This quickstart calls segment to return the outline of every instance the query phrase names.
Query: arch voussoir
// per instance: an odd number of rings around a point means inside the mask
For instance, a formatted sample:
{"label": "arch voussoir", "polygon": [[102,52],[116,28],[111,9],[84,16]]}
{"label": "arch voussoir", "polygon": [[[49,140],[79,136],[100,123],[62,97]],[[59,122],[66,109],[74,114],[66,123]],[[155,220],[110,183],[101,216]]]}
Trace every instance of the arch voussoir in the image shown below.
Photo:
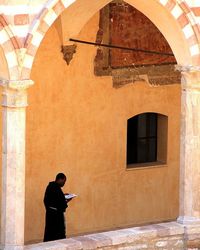
{"label": "arch voussoir", "polygon": [[185,38],[187,41],[191,56],[191,61],[192,61],[194,65],[198,65],[200,62],[200,32],[199,25],[196,20],[194,16],[193,12],[188,5],[186,1],[174,0],[159,0],[159,2],[164,6],[162,7],[166,8],[177,21],[177,22],[181,28]]}
{"label": "arch voussoir", "polygon": [[0,46],[2,47],[7,63],[9,75],[10,79],[18,79],[19,77],[19,63],[17,54],[17,50],[20,50],[20,45],[18,41],[17,37],[14,36],[10,28],[3,15],[0,15]]}
{"label": "arch voussoir", "polygon": [[[40,13],[34,21],[31,31],[28,35],[26,41],[25,46],[27,50],[26,53],[21,74],[22,74],[22,79],[27,78],[30,74],[35,55],[39,46],[47,31],[53,23],[59,16],[65,10],[74,3],[78,2],[78,0],[54,0],[52,1],[48,1]],[[171,14],[176,21],[183,33],[183,35],[186,41],[191,58],[191,62],[195,65],[200,62],[200,34],[199,27],[192,11],[189,7],[185,1],[169,0],[157,0],[165,9],[165,10]],[[104,7],[106,1],[102,1]]]}

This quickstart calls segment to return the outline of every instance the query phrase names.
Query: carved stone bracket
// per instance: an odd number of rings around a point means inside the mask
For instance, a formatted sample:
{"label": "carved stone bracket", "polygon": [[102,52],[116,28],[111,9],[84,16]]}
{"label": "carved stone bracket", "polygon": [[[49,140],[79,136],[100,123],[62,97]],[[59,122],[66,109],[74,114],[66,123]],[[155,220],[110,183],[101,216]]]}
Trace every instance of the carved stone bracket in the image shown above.
{"label": "carved stone bracket", "polygon": [[74,53],[76,53],[76,49],[77,45],[75,44],[71,45],[62,45],[61,47],[61,51],[63,54],[63,58],[66,62],[68,66],[73,57]]}

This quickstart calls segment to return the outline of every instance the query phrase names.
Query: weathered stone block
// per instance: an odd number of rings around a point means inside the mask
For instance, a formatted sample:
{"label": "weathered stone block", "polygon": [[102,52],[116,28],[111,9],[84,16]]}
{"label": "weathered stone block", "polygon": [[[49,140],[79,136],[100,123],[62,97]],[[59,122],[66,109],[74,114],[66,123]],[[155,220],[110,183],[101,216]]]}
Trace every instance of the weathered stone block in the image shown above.
{"label": "weathered stone block", "polygon": [[87,237],[95,241],[96,241],[97,245],[97,247],[103,247],[107,246],[112,245],[112,240],[108,237],[103,234],[104,233],[98,233],[100,234],[95,234],[87,235]]}
{"label": "weathered stone block", "polygon": [[102,234],[104,235],[110,239],[111,239],[112,243],[112,245],[122,244],[126,242],[127,242],[127,235],[124,234],[117,231],[108,231],[110,232],[106,232]]}
{"label": "weathered stone block", "polygon": [[74,237],[75,240],[81,242],[82,246],[82,249],[97,249],[97,242],[94,240],[86,236],[77,236],[79,237]]}
{"label": "weathered stone block", "polygon": [[155,246],[156,244],[156,247],[165,247],[169,244],[168,243],[167,241],[160,241],[156,242]]}

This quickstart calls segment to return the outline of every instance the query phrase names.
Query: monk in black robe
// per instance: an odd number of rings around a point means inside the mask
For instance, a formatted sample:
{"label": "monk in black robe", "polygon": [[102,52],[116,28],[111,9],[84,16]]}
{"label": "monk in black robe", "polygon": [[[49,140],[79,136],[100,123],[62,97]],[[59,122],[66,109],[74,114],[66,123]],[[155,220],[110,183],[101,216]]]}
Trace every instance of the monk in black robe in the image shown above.
{"label": "monk in black robe", "polygon": [[61,239],[66,238],[64,213],[67,207],[68,207],[67,202],[70,200],[66,200],[63,192],[62,191],[61,187],[63,187],[66,181],[66,177],[63,173],[59,173],[56,177],[56,180],[49,183],[46,189],[44,199],[44,203],[46,210],[46,219],[44,237],[44,241],[49,241]]}

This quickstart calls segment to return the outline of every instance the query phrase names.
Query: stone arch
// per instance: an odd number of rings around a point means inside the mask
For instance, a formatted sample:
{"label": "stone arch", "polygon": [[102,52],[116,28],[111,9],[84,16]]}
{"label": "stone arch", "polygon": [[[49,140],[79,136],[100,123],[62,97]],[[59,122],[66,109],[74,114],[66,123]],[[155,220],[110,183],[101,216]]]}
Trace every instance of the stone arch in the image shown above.
{"label": "stone arch", "polygon": [[[173,52],[179,65],[191,65],[195,66],[199,64],[200,60],[200,48],[199,44],[200,38],[200,32],[192,12],[185,1],[167,0],[151,0],[147,1],[143,0],[126,0],[127,3],[135,7],[149,18],[158,28],[165,37],[173,51]],[[49,0],[41,12],[36,18],[26,40],[25,46],[27,50],[24,60],[24,64],[22,70],[22,79],[26,79],[29,78],[34,57],[45,34],[52,24],[64,10],[68,10],[71,15],[68,15],[70,20],[74,25],[76,22],[74,37],[78,34],[87,21],[99,10],[111,1],[109,0],[94,1],[86,0]]]}
{"label": "stone arch", "polygon": [[[200,59],[199,60],[200,54],[200,48],[199,44],[200,38],[200,29],[198,24],[192,11],[188,5],[186,1],[177,0],[177,1],[172,0],[168,0],[168,1],[167,5],[164,5],[177,21],[182,30],[184,34],[184,36],[187,41],[190,50],[190,54],[192,58],[192,64],[195,65],[199,65]],[[161,4],[163,4],[161,0],[160,0]],[[189,37],[188,33],[191,34]]]}
{"label": "stone arch", "polygon": [[5,59],[6,59],[9,76],[9,79],[14,80],[18,79],[19,75],[19,67],[18,69],[19,63],[16,51],[17,50],[21,49],[20,48],[17,38],[14,36],[11,30],[8,25],[8,24],[3,16],[4,15],[0,15],[0,46],[1,46],[4,53]]}

